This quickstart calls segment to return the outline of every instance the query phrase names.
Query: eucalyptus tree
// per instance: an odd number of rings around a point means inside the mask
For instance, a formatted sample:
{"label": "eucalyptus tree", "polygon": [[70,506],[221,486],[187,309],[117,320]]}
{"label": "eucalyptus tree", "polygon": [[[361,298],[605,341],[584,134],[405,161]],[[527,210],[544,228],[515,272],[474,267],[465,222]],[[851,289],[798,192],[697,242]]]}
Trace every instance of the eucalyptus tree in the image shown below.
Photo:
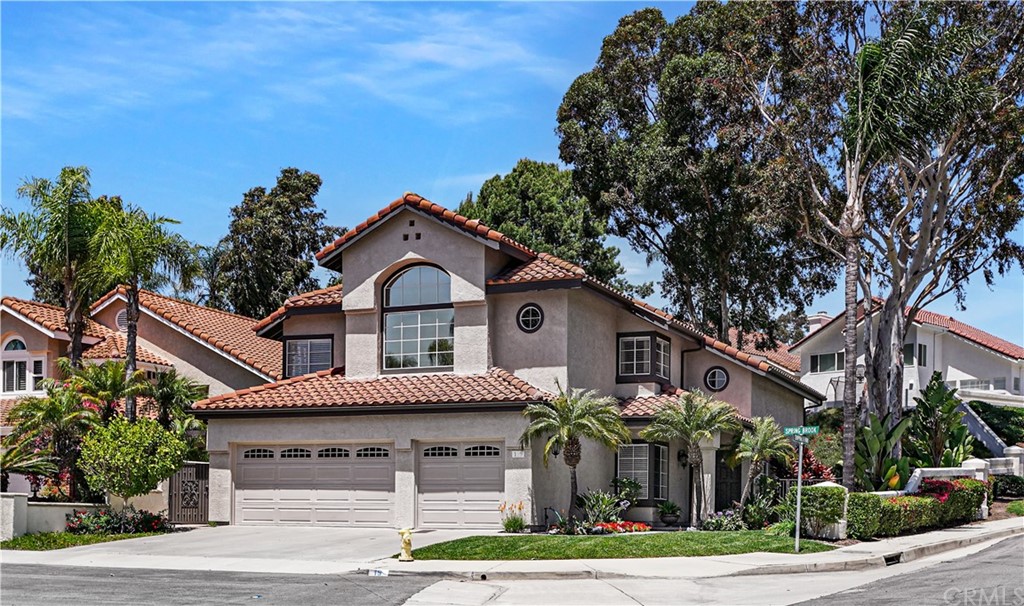
{"label": "eucalyptus tree", "polygon": [[[195,246],[178,234],[169,230],[168,226],[178,221],[157,215],[150,215],[140,208],[121,204],[109,204],[104,207],[103,219],[90,245],[96,260],[92,273],[98,281],[116,281],[122,285],[125,298],[126,325],[125,377],[132,377],[137,370],[136,362],[138,323],[140,312],[140,291],[144,284],[161,284],[176,278],[181,284],[189,284],[199,270]],[[130,422],[136,419],[136,394],[128,393],[125,399],[125,412]]]}
{"label": "eucalyptus tree", "polygon": [[21,259],[33,275],[33,285],[38,286],[51,296],[55,295],[59,283],[66,327],[70,340],[68,355],[73,365],[79,364],[83,348],[82,342],[91,292],[85,277],[93,260],[89,244],[98,227],[99,215],[97,206],[90,197],[90,172],[86,166],[74,167],[69,166],[62,169],[56,181],[40,178],[27,179],[18,189],[18,195],[31,201],[31,210],[15,213],[5,208],[0,216],[0,247],[4,254]]}

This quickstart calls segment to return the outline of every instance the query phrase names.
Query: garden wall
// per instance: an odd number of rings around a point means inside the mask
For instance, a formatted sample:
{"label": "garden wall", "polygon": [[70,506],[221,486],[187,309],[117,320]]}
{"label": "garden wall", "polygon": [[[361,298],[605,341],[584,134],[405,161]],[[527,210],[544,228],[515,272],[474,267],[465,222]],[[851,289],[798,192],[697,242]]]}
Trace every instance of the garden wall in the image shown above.
{"label": "garden wall", "polygon": [[76,510],[96,511],[107,506],[84,503],[48,503],[28,502],[28,493],[1,493],[0,498],[0,541],[27,534],[43,532],[57,532],[65,530],[66,516]]}

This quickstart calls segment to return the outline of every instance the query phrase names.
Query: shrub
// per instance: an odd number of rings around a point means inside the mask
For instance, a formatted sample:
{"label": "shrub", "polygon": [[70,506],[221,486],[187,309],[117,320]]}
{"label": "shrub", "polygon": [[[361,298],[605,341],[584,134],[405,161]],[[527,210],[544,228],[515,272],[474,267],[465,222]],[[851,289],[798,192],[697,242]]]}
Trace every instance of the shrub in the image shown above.
{"label": "shrub", "polygon": [[[820,462],[811,449],[805,447],[803,458],[802,476],[804,480],[817,479],[823,479],[831,481],[835,479],[833,474],[831,468]],[[798,463],[795,459],[790,470],[790,477],[796,478],[798,470]]]}
{"label": "shrub", "polygon": [[160,482],[174,474],[182,465],[188,447],[184,442],[152,420],[142,418],[131,424],[124,417],[114,417],[108,426],[94,428],[83,440],[81,451],[80,466],[90,487],[94,489],[110,492],[126,501],[154,490]]}
{"label": "shrub", "polygon": [[847,502],[847,533],[850,538],[859,539],[866,539],[878,535],[882,506],[882,499],[878,495],[870,493],[850,493]]}
{"label": "shrub", "polygon": [[991,486],[985,482],[972,479],[965,478],[952,481],[953,489],[944,505],[943,525],[955,525],[975,521],[979,509],[985,501]]}
{"label": "shrub", "polygon": [[773,536],[786,537],[791,537],[795,535],[795,522],[791,520],[783,520],[771,525],[765,530],[766,534]]}
{"label": "shrub", "polygon": [[73,534],[130,534],[146,532],[166,532],[170,530],[170,525],[166,517],[160,513],[154,513],[144,510],[136,510],[130,506],[118,511],[103,509],[94,512],[83,510],[76,510],[66,516],[66,531]]}
{"label": "shrub", "polygon": [[935,527],[940,526],[943,516],[943,504],[935,498],[930,496],[902,496],[888,499],[902,510],[901,517],[902,521],[900,533],[912,533]]}
{"label": "shrub", "polygon": [[681,509],[679,505],[670,500],[666,500],[658,505],[657,508],[659,515],[665,516],[680,515]]}
{"label": "shrub", "polygon": [[700,529],[706,531],[731,531],[746,530],[747,527],[738,511],[730,509],[712,514],[702,521]]}
{"label": "shrub", "polygon": [[904,529],[904,510],[900,507],[891,499],[881,499],[879,521],[876,537],[891,537],[896,536],[902,533]]}
{"label": "shrub", "polygon": [[599,523],[606,522],[616,522],[620,520],[620,515],[628,506],[628,502],[613,494],[599,490],[585,492],[577,497],[577,505],[581,510],[584,524],[588,526],[594,526]]}
{"label": "shrub", "polygon": [[1020,516],[1024,516],[1024,501],[1014,501],[1007,506],[1007,512],[1013,515]]}
{"label": "shrub", "polygon": [[522,533],[526,528],[526,522],[522,514],[524,510],[524,505],[522,501],[512,504],[504,501],[498,506],[501,513],[502,523],[504,531],[510,533]]}
{"label": "shrub", "polygon": [[998,498],[1005,498],[1003,497],[1015,498],[1024,497],[1024,476],[1009,475],[993,476],[993,486],[994,496]]}
{"label": "shrub", "polygon": [[[825,527],[841,520],[844,512],[846,494],[846,490],[838,486],[811,486],[802,488],[801,516],[803,527],[808,528],[812,535],[820,535]],[[797,488],[793,487],[790,491],[787,499],[795,510]]]}
{"label": "shrub", "polygon": [[1016,444],[1024,441],[1024,409],[996,406],[980,401],[973,401],[968,404],[982,419],[1007,444]]}
{"label": "shrub", "polygon": [[610,485],[618,496],[620,500],[628,502],[624,509],[628,509],[632,504],[638,500],[643,488],[639,481],[625,477],[618,477],[611,480]]}
{"label": "shrub", "polygon": [[834,474],[834,470],[842,461],[843,452],[842,435],[839,433],[825,431],[811,438],[808,447],[817,459]]}

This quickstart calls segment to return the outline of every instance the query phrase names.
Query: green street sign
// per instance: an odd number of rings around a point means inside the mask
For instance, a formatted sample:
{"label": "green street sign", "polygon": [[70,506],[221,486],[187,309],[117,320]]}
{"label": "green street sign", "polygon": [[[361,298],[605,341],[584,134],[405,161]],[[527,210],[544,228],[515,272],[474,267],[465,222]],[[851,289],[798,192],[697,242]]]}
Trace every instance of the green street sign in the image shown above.
{"label": "green street sign", "polygon": [[784,427],[784,436],[800,436],[817,435],[819,432],[820,426],[796,426],[794,427]]}

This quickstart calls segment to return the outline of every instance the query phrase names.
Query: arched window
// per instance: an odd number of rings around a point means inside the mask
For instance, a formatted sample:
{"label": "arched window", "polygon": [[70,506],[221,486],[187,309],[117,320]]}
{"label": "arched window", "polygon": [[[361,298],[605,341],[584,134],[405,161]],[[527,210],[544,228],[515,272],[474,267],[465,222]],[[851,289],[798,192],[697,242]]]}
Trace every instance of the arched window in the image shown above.
{"label": "arched window", "polygon": [[4,351],[24,351],[27,349],[25,344],[22,340],[15,338],[8,341],[4,347]]}
{"label": "arched window", "polygon": [[46,368],[46,357],[35,355],[28,351],[25,341],[19,336],[12,336],[3,343],[1,359],[2,357],[2,393],[19,394],[42,391],[41,381],[45,378]]}
{"label": "arched window", "polygon": [[454,310],[451,303],[451,279],[448,274],[436,267],[428,265],[417,265],[401,271],[385,285],[383,294],[384,306],[384,341],[383,366],[384,370],[416,368],[449,369],[454,365]]}

